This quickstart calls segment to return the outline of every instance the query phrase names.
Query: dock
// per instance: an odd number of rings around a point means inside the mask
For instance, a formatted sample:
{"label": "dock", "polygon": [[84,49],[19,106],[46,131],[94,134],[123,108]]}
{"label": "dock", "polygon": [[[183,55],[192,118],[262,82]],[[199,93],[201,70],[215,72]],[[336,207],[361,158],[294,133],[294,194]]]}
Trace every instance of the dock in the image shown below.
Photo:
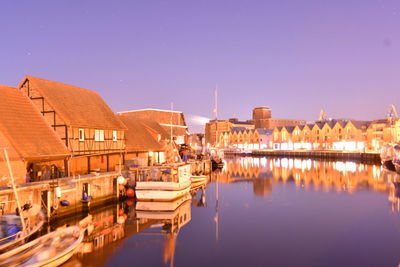
{"label": "dock", "polygon": [[225,155],[228,156],[242,156],[265,157],[265,156],[272,157],[278,157],[301,158],[319,159],[330,160],[347,160],[363,162],[368,163],[380,163],[380,153],[358,152],[332,151],[306,151],[272,150],[254,150],[248,153],[232,152],[226,152]]}

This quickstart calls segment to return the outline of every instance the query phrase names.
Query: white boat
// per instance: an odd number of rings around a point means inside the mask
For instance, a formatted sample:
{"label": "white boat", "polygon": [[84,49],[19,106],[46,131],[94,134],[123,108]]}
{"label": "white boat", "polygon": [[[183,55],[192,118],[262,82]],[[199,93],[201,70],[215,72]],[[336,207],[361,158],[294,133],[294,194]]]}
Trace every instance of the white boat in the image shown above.
{"label": "white boat", "polygon": [[207,184],[208,178],[208,176],[204,175],[194,175],[196,176],[191,176],[191,182],[192,180],[191,189],[194,190],[195,190],[199,188],[203,187]]}
{"label": "white boat", "polygon": [[192,198],[190,193],[187,193],[186,195],[173,201],[167,202],[156,202],[142,201],[138,201],[136,204],[136,211],[150,211],[154,212],[161,211],[173,211],[177,209],[180,205],[188,200],[191,200]]}
{"label": "white boat", "polygon": [[84,234],[78,226],[71,226],[54,231],[23,245],[1,255],[0,256],[0,266],[24,266],[35,267],[44,266],[48,267],[53,266],[58,266],[62,264],[72,257],[76,250],[83,240]]}
{"label": "white boat", "polygon": [[164,170],[156,167],[148,169],[149,171],[141,176],[136,183],[135,191],[138,201],[171,201],[179,198],[184,196],[190,191],[191,181],[190,177],[191,173],[189,164],[185,164],[183,165],[175,166],[171,168],[164,168]]}
{"label": "white boat", "polygon": [[382,147],[380,155],[381,161],[383,168],[384,168],[390,171],[396,171],[395,166],[393,163],[394,156],[394,148],[392,144],[386,144]]}

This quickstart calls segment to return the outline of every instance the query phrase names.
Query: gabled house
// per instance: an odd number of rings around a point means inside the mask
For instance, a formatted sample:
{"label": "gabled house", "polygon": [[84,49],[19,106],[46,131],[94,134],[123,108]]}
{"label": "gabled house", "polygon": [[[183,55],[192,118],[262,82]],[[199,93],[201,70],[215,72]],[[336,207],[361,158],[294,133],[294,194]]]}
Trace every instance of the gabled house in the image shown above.
{"label": "gabled house", "polygon": [[72,155],[66,172],[72,175],[77,174],[86,174],[95,171],[111,171],[116,170],[121,163],[123,154],[125,150],[125,134],[126,127],[105,102],[98,93],[85,89],[74,86],[30,76],[26,76],[19,85],[19,89],[30,98],[47,122],[50,127],[55,131],[68,148]]}
{"label": "gabled house", "polygon": [[118,114],[126,116],[130,116],[137,119],[141,119],[147,121],[154,121],[161,125],[168,134],[171,135],[176,144],[181,145],[187,143],[188,135],[189,137],[188,127],[186,123],[185,117],[183,112],[178,111],[164,110],[160,109],[146,108],[147,109],[132,110],[128,111],[118,112]]}
{"label": "gabled house", "polygon": [[13,174],[17,184],[48,179],[63,177],[66,175],[65,170],[66,161],[71,154],[64,143],[48,124],[39,111],[28,97],[16,88],[5,86],[0,86],[0,181],[0,185],[5,185],[9,184],[9,175],[3,152],[5,147],[9,156]]}
{"label": "gabled house", "polygon": [[[150,166],[164,163],[168,161],[170,162],[174,160],[171,156],[173,157],[173,152],[171,152],[170,140],[166,131],[156,122],[148,120],[139,119],[129,116],[119,115],[120,118],[127,127],[125,134],[126,138],[126,145],[125,164],[128,166]],[[175,148],[175,156],[179,155],[178,152]]]}

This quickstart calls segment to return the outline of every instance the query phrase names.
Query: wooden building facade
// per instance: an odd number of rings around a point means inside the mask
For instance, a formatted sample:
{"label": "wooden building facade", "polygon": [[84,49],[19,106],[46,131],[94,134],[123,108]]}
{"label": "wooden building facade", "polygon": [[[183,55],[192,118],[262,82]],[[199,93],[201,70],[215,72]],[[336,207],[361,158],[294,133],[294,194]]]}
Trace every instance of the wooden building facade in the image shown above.
{"label": "wooden building facade", "polygon": [[0,181],[0,185],[6,185],[10,183],[8,170],[5,159],[4,148],[6,149],[10,160],[12,170],[17,184],[28,182],[59,178],[65,176],[65,167],[67,159],[70,157],[70,153],[63,142],[46,122],[34,105],[31,100],[16,88],[5,86],[0,86]]}
{"label": "wooden building facade", "polygon": [[126,127],[96,92],[81,88],[61,83],[30,76],[26,76],[21,82],[19,87],[33,102],[50,126],[58,135],[68,148],[72,155],[67,172],[72,175],[77,174],[85,174],[95,171],[110,171],[115,170],[122,159],[122,156],[125,150],[125,133]]}

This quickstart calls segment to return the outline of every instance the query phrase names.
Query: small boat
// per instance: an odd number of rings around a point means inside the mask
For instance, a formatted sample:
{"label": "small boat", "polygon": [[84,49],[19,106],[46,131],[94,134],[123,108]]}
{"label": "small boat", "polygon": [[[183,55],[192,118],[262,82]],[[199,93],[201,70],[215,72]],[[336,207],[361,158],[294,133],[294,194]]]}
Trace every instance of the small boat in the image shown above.
{"label": "small boat", "polygon": [[195,176],[191,176],[191,182],[192,180],[191,189],[194,190],[205,186],[208,180],[208,176],[204,175],[193,175]]}
{"label": "small boat", "polygon": [[9,173],[11,185],[19,214],[7,214],[0,216],[0,255],[26,242],[29,237],[30,237],[41,229],[44,223],[44,215],[39,205],[32,205],[28,203],[22,206],[20,204],[11,166],[6,147],[3,150]]}
{"label": "small boat", "polygon": [[224,162],[220,159],[211,159],[212,165],[213,170],[220,169],[222,169],[224,166]]}
{"label": "small boat", "polygon": [[165,168],[159,168],[157,167],[149,168],[147,172],[141,174],[138,181],[136,181],[135,193],[138,201],[172,201],[186,195],[190,190],[191,182],[190,175],[191,173],[190,168],[190,164],[183,164]]}
{"label": "small boat", "polygon": [[[16,215],[14,214],[10,214],[2,215],[0,218],[1,231],[0,236],[0,254],[5,252],[13,248],[22,244],[31,236],[38,232],[42,227],[44,223],[44,215],[39,206],[35,205],[28,209],[21,212],[20,216]],[[23,229],[20,217],[21,215],[24,221],[25,229]]]}
{"label": "small boat", "polygon": [[0,266],[27,266],[31,267],[48,266],[58,266],[62,264],[72,257],[76,250],[83,240],[84,234],[78,226],[72,226],[70,227],[62,228],[43,236],[23,245],[1,255],[0,256]]}
{"label": "small boat", "polygon": [[400,145],[398,144],[397,144],[393,147],[394,151],[394,155],[392,163],[394,165],[395,169],[395,170],[399,175],[400,173]]}
{"label": "small boat", "polygon": [[169,211],[173,211],[175,210],[185,202],[192,199],[191,195],[192,194],[188,193],[186,195],[173,201],[169,202],[158,202],[140,201],[136,203],[136,211],[147,211],[158,212]]}
{"label": "small boat", "polygon": [[385,144],[382,148],[380,155],[382,166],[386,169],[392,171],[396,171],[395,165],[393,164],[394,154],[394,149],[392,145],[390,144]]}

